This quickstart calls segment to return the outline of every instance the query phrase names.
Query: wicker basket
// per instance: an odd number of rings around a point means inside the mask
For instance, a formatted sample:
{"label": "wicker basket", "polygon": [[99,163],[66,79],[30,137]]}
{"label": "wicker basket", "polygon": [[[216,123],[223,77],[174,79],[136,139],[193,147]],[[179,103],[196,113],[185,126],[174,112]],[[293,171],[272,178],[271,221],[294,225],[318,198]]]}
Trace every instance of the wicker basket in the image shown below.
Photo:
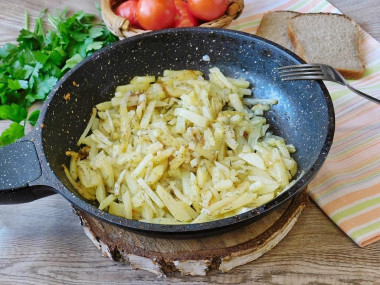
{"label": "wicker basket", "polygon": [[[125,38],[130,37],[142,33],[147,32],[147,30],[138,29],[130,26],[128,20],[115,14],[114,9],[124,0],[101,0],[101,4],[102,16],[105,23],[109,29],[112,33],[120,38]],[[202,23],[199,27],[211,27],[220,28],[227,27],[232,21],[240,16],[243,10],[244,6],[244,0],[229,0],[229,5],[227,10],[225,14],[219,18],[215,20],[208,22]]]}

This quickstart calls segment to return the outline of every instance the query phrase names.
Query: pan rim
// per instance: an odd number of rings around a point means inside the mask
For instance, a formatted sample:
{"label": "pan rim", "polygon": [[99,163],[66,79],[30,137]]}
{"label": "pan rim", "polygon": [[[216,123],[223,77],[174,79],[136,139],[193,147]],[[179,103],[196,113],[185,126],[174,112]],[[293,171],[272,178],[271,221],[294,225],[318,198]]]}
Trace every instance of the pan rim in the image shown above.
{"label": "pan rim", "polygon": [[[231,226],[245,221],[257,218],[279,206],[305,189],[310,182],[321,168],[331,148],[335,130],[335,115],[332,100],[326,87],[322,81],[317,81],[326,103],[328,120],[327,133],[322,147],[317,158],[310,167],[309,170],[299,177],[294,185],[279,195],[269,202],[261,206],[238,215],[218,220],[196,224],[181,224],[169,225],[148,223],[135,220],[130,220],[109,214],[110,213],[101,210],[77,196],[64,185],[51,168],[44,153],[43,134],[43,129],[39,134],[41,142],[41,151],[43,163],[48,167],[51,176],[54,180],[54,188],[74,206],[102,220],[120,227],[141,232],[146,232],[162,234],[189,234],[197,232],[203,232]],[[169,29],[144,33],[133,37],[121,40],[106,47],[96,52],[78,64],[64,75],[49,94],[42,108],[38,125],[43,124],[48,106],[63,83],[74,73],[89,61],[92,61],[102,53],[133,41],[138,41],[144,38],[158,36],[162,34],[183,33],[212,33],[223,34],[234,37],[239,36],[267,43],[288,54],[293,59],[299,63],[306,63],[300,57],[283,47],[273,42],[255,35],[244,32],[227,29],[215,28],[206,28],[194,27],[192,28],[185,28]]]}

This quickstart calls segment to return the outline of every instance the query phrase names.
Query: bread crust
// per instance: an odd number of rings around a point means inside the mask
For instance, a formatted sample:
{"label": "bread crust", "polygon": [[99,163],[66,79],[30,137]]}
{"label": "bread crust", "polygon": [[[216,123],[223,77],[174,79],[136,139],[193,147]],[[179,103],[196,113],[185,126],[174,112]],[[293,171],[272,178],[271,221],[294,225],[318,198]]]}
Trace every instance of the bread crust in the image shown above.
{"label": "bread crust", "polygon": [[276,13],[293,13],[294,15],[295,16],[300,14],[299,12],[287,10],[279,10],[277,11],[269,11],[263,14],[262,19],[258,28],[256,32],[257,33],[255,34],[260,36],[261,32],[261,30],[265,24],[265,22],[263,22],[263,18],[264,20],[266,16],[275,12]]}
{"label": "bread crust", "polygon": [[295,53],[307,62],[307,60],[305,56],[305,53],[302,47],[302,46],[296,36],[293,25],[292,26],[291,21],[289,21],[287,29],[288,33],[288,35],[295,51]]}
{"label": "bread crust", "polygon": [[347,78],[358,79],[364,76],[365,71],[365,67],[363,57],[360,48],[360,28],[358,24],[349,17],[345,15],[341,14],[332,13],[324,12],[325,13],[319,12],[321,13],[300,13],[296,15],[289,20],[287,29],[289,38],[294,48],[296,53],[307,62],[308,62],[305,52],[297,36],[293,25],[292,20],[298,17],[305,17],[319,15],[332,15],[346,18],[348,20],[354,24],[358,33],[356,47],[359,52],[359,60],[361,64],[362,68],[361,70],[353,70],[336,68],[342,75]]}
{"label": "bread crust", "polygon": [[364,69],[360,71],[353,70],[349,70],[341,69],[337,68],[337,69],[341,74],[343,77],[351,79],[359,79],[364,76],[365,70],[366,69]]}

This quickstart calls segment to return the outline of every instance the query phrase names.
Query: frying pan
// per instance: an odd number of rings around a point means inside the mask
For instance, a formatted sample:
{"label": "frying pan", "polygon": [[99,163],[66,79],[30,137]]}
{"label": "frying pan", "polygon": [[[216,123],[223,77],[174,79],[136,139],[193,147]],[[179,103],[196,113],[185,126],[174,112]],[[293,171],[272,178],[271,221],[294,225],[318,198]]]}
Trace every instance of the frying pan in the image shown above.
{"label": "frying pan", "polygon": [[[260,218],[304,189],[320,168],[325,160],[332,143],[335,123],[332,101],[324,84],[319,81],[300,81],[282,82],[276,68],[282,66],[304,63],[302,59],[277,44],[253,35],[225,29],[201,28],[183,28],[166,30],[147,33],[123,40],[109,46],[87,58],[67,73],[52,90],[41,109],[40,117],[34,129],[16,143],[0,148],[0,204],[29,202],[56,193],[61,194],[76,208],[89,213],[99,219],[132,231],[160,236],[192,237],[196,234],[206,235],[230,229]],[[255,98],[273,98],[278,100],[278,104],[265,114],[274,134],[284,137],[288,143],[293,144],[297,150],[294,156],[299,168],[294,185],[273,200],[257,208],[233,217],[205,223],[181,225],[163,225],[146,223],[120,218],[98,209],[96,203],[88,201],[78,194],[66,177],[62,168],[62,164],[68,165],[70,159],[64,154],[68,150],[78,150],[76,143],[87,123],[93,106],[111,98],[117,85],[127,84],[135,75],[160,75],[166,69],[190,69],[201,70],[207,75],[209,68],[218,66],[225,75],[236,78],[244,78],[252,84]],[[63,99],[66,94],[71,94],[69,99]],[[205,55],[209,56],[209,61],[203,60]]]}

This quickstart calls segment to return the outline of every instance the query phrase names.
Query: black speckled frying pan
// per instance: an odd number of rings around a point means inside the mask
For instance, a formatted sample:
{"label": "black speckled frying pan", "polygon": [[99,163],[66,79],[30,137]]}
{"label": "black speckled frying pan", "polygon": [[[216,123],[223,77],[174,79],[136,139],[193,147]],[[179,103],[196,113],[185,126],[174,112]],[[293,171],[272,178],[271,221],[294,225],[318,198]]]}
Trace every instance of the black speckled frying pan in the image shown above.
{"label": "black speckled frying pan", "polygon": [[[261,217],[305,188],[320,168],[326,157],[331,146],[334,132],[334,112],[332,102],[327,90],[322,82],[314,81],[302,81],[282,82],[276,68],[282,66],[303,63],[296,55],[271,42],[249,34],[223,29],[192,28],[159,31],[140,35],[116,43],[96,53],[82,62],[64,76],[49,95],[42,108],[39,120],[32,132],[18,142],[0,149],[0,204],[19,203],[31,201],[55,193],[61,194],[76,207],[89,213],[100,219],[121,227],[147,234],[179,236],[193,236],[197,233],[202,234],[211,234],[221,230],[225,230]],[[250,81],[254,87],[254,93],[257,98],[275,98],[279,102],[266,115],[275,134],[282,136],[297,149],[295,156],[299,169],[295,185],[265,205],[234,217],[206,223],[182,225],[162,225],[145,223],[116,217],[98,209],[97,205],[82,198],[70,184],[63,172],[62,164],[68,165],[69,159],[64,152],[68,150],[78,150],[76,142],[87,124],[93,105],[111,99],[117,85],[125,84],[136,75],[159,75],[166,69],[196,69],[208,74],[208,68],[218,66],[225,75],[237,78],[242,77]],[[203,55],[209,55],[210,61],[202,61]],[[66,93],[70,93],[70,100],[63,99]]]}

